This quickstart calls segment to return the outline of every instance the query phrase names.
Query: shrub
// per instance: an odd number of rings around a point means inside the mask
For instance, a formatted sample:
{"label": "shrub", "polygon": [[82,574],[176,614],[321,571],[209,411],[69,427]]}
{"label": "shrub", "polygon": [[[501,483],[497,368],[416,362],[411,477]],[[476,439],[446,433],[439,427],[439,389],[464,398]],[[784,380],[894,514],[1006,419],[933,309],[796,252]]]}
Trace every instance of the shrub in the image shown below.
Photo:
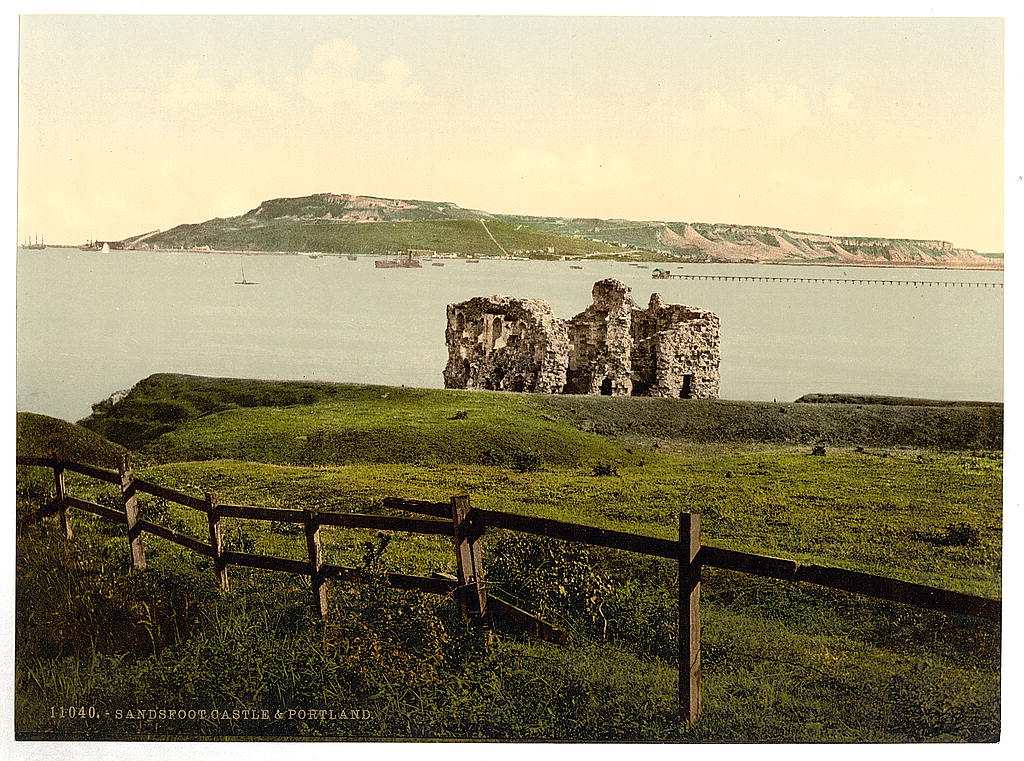
{"label": "shrub", "polygon": [[541,469],[542,461],[540,456],[531,450],[527,449],[514,453],[512,460],[512,465],[513,469],[519,472],[534,472]]}
{"label": "shrub", "polygon": [[588,547],[556,540],[505,534],[496,544],[488,561],[488,582],[513,603],[543,617],[550,616],[572,628],[582,626],[603,635],[608,626],[602,607],[612,587],[610,576],[595,567]]}
{"label": "shrub", "polygon": [[947,525],[944,533],[942,543],[948,546],[965,546],[977,544],[979,540],[980,536],[978,529],[966,522],[958,523]]}
{"label": "shrub", "polygon": [[530,449],[517,449],[510,452],[492,448],[484,451],[481,455],[482,464],[498,467],[509,468],[521,473],[541,471],[543,461],[539,454]]}
{"label": "shrub", "polygon": [[611,463],[597,463],[592,470],[592,475],[596,477],[603,476],[618,476],[619,474],[617,466]]}

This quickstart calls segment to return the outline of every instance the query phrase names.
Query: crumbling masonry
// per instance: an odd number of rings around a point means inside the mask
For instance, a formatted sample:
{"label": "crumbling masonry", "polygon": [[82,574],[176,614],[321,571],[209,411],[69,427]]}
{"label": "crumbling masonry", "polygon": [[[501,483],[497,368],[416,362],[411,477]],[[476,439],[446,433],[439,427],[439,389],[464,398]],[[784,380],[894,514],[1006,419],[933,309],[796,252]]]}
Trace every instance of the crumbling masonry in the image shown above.
{"label": "crumbling masonry", "polygon": [[570,321],[557,320],[547,302],[503,296],[478,297],[448,306],[446,338],[450,358],[444,371],[445,387],[523,392],[693,398],[717,398],[719,394],[719,319],[714,313],[686,306],[667,304],[658,293],[652,295],[647,309],[640,309],[631,299],[629,287],[615,279],[604,279],[593,285],[593,304]]}

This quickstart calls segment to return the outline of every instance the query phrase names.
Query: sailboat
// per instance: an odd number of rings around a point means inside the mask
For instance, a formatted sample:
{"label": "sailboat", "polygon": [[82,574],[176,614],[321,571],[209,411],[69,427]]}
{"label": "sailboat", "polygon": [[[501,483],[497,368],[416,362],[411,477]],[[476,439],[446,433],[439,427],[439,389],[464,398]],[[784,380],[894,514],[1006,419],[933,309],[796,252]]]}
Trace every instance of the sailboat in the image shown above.
{"label": "sailboat", "polygon": [[46,248],[45,242],[40,240],[37,235],[34,242],[27,240],[23,248],[28,249],[41,250]]}
{"label": "sailboat", "polygon": [[234,284],[239,285],[255,285],[259,283],[252,281],[248,281],[245,276],[244,269],[244,263],[242,263],[241,268],[241,280],[234,283]]}

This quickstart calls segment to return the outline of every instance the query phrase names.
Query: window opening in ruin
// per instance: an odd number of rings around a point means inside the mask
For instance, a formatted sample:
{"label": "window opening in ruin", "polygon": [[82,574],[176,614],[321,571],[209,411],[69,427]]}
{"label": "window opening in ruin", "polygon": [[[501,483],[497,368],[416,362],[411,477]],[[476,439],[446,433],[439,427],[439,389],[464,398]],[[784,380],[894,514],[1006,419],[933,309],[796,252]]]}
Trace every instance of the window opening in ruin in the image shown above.
{"label": "window opening in ruin", "polygon": [[692,384],[693,374],[687,374],[683,376],[683,384],[679,396],[684,399],[692,398]]}
{"label": "window opening in ruin", "polygon": [[601,395],[612,395],[612,382],[610,378],[605,378],[602,382],[600,390]]}
{"label": "window opening in ruin", "polygon": [[503,322],[501,316],[495,317],[492,326],[493,334],[496,339],[502,337],[503,326]]}

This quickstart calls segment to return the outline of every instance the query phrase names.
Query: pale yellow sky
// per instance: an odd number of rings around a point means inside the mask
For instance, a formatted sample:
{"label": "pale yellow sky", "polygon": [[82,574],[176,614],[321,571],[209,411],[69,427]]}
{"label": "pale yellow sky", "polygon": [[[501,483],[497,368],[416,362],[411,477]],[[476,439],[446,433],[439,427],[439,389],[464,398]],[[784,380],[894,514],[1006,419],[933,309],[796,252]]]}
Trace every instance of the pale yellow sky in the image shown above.
{"label": "pale yellow sky", "polygon": [[329,191],[448,201],[496,212],[762,224],[823,233],[942,239],[983,251],[1003,251],[1003,22],[977,19],[462,17],[23,16],[20,58],[19,237],[40,234],[53,243],[111,238],[244,212],[267,198]]}

